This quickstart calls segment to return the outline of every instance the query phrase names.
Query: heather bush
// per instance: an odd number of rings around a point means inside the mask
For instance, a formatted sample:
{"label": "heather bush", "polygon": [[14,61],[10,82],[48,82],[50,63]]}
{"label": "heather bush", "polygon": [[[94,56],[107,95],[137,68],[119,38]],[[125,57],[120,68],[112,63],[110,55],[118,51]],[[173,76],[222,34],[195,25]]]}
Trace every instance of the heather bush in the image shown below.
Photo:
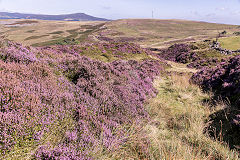
{"label": "heather bush", "polygon": [[74,57],[63,61],[60,65],[61,70],[72,83],[76,85],[76,99],[83,105],[76,106],[73,113],[76,121],[78,121],[78,130],[84,131],[84,134],[80,135],[80,139],[85,141],[84,145],[88,145],[88,148],[98,144],[100,139],[102,139],[101,145],[102,145],[108,150],[121,144],[123,139],[124,130],[120,129],[120,124],[130,124],[135,121],[139,121],[148,117],[143,105],[146,100],[156,94],[156,90],[152,86],[153,77],[158,74],[161,67],[157,61],[145,61],[141,62],[133,61],[115,61],[109,64],[105,64],[99,61],[93,61],[85,57]]}
{"label": "heather bush", "polygon": [[16,149],[31,147],[26,151],[36,159],[90,159],[99,146],[103,146],[105,150],[113,150],[118,149],[119,145],[125,143],[128,138],[126,126],[136,123],[140,124],[144,120],[149,118],[144,106],[148,99],[156,95],[157,92],[152,85],[154,77],[158,75],[163,68],[160,61],[152,60],[145,60],[141,61],[129,60],[116,60],[110,63],[106,63],[88,58],[80,55],[88,50],[98,50],[97,54],[116,51],[114,54],[139,54],[144,50],[137,46],[126,44],[85,44],[84,47],[80,46],[60,46],[37,48],[25,47],[19,44],[11,42],[6,46],[1,48],[0,71],[0,147],[0,156],[5,157],[14,153]]}
{"label": "heather bush", "polygon": [[224,62],[228,61],[228,58],[219,59],[215,58],[208,58],[204,59],[206,58],[201,58],[201,59],[194,61],[193,61],[187,65],[187,67],[192,68],[201,69],[205,67],[213,67],[222,62]]}
{"label": "heather bush", "polygon": [[[173,45],[167,49],[163,50],[158,54],[157,55],[158,58],[173,61],[179,63],[188,64],[187,67],[192,68],[201,69],[204,67],[209,66],[214,66],[221,62],[222,62],[226,61],[227,57],[221,54],[216,51],[214,51],[208,47],[207,49],[205,45],[201,46],[199,43],[200,46],[199,47],[192,44],[176,44],[174,45]],[[204,51],[198,51],[199,48],[202,49],[202,47]]]}
{"label": "heather bush", "polygon": [[0,50],[0,59],[1,59],[6,62],[11,62],[24,63],[26,64],[37,61],[37,59],[35,55],[30,47],[27,48],[21,45],[21,44],[10,42],[12,41],[8,41],[4,42],[7,43],[7,47],[1,47]]}
{"label": "heather bush", "polygon": [[226,97],[230,99],[230,101],[234,104],[239,104],[239,92],[240,90],[239,85],[240,87],[239,80],[240,72],[239,68],[240,62],[240,56],[237,56],[232,58],[228,61],[219,63],[215,68],[209,68],[207,67],[192,76],[191,81],[202,86],[205,90],[207,90],[211,89],[217,93],[215,94],[219,94],[223,97]]}
{"label": "heather bush", "polygon": [[[61,87],[57,85],[55,77],[53,76],[49,67],[43,65],[38,63],[26,65],[14,63],[7,63],[0,60],[0,69],[1,67],[0,76],[0,85],[1,91],[0,95],[1,99],[0,110],[1,117],[0,121],[1,121],[0,126],[2,130],[1,135],[1,151],[4,153],[11,150],[13,146],[17,147],[22,145],[26,141],[32,141],[36,140],[36,143],[41,137],[45,131],[47,132],[49,127],[55,120],[63,118],[60,111],[65,109],[66,105],[62,102],[63,98],[66,99],[70,98],[64,91]],[[68,105],[71,105],[70,100]]]}
{"label": "heather bush", "polygon": [[200,62],[201,60],[200,56],[196,53],[193,51],[196,49],[194,45],[182,44],[175,44],[173,45],[167,49],[163,50],[158,54],[157,55],[158,58],[173,61],[178,63],[182,63],[185,64],[189,63],[188,66],[190,68],[198,68],[202,67],[202,63]]}
{"label": "heather bush", "polygon": [[188,63],[190,57],[189,53],[191,50],[190,46],[186,44],[175,44],[169,47],[169,48],[164,50],[160,53],[158,55],[159,58],[162,58],[168,60],[177,62],[179,61],[184,63]]}

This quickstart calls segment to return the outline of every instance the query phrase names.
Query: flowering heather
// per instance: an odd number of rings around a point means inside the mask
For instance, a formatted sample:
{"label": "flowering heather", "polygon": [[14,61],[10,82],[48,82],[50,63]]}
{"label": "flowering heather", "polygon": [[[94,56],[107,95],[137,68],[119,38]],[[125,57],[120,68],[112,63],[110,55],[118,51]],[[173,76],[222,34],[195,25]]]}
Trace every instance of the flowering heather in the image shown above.
{"label": "flowering heather", "polygon": [[240,92],[240,85],[239,81],[240,75],[240,56],[237,56],[232,58],[228,61],[219,63],[215,68],[207,68],[207,67],[198,72],[198,73],[194,74],[191,80],[193,82],[200,85],[205,89],[211,89],[222,96],[223,97],[228,97],[231,101],[233,103],[240,104],[239,98]]}
{"label": "flowering heather", "polygon": [[11,42],[12,41],[6,41],[7,45],[6,47],[1,47],[0,50],[0,59],[1,59],[6,62],[12,62],[23,63],[28,64],[28,63],[37,61],[37,59],[35,55],[31,49],[30,47],[24,47],[20,44]]}
{"label": "flowering heather", "polygon": [[188,59],[185,59],[185,56],[183,61],[182,58],[178,57],[184,55],[188,55],[191,50],[190,46],[186,44],[175,44],[171,46],[168,49],[162,50],[162,52],[157,55],[160,59],[161,58],[168,60],[177,62],[180,61],[180,63],[188,63]]}
{"label": "flowering heather", "polygon": [[221,54],[208,48],[203,48],[206,50],[203,52],[197,52],[196,48],[197,49],[198,49],[196,46],[187,44],[176,44],[174,45],[173,45],[167,49],[163,50],[158,54],[156,55],[158,58],[173,61],[179,63],[187,64],[188,63],[187,67],[191,68],[202,69],[203,67],[210,66],[214,66],[219,63],[221,62],[225,62],[226,61],[224,57],[222,56],[221,58]]}
{"label": "flowering heather", "polygon": [[37,146],[35,150],[29,151],[35,159],[92,159],[92,155],[100,145],[106,150],[118,149],[119,145],[123,143],[127,140],[127,136],[125,126],[134,123],[141,123],[142,120],[148,119],[148,115],[144,108],[146,100],[156,95],[157,91],[154,89],[152,84],[154,77],[158,75],[163,68],[161,62],[153,60],[145,60],[141,61],[129,60],[117,60],[107,63],[85,57],[80,53],[95,49],[97,54],[101,54],[105,52],[118,55],[131,54],[139,54],[144,50],[137,46],[129,44],[106,43],[102,44],[86,44],[83,46],[61,46],[37,48],[26,47],[9,41],[7,45],[0,48],[0,124],[0,156],[4,157],[14,152],[16,148],[22,148],[30,146]]}

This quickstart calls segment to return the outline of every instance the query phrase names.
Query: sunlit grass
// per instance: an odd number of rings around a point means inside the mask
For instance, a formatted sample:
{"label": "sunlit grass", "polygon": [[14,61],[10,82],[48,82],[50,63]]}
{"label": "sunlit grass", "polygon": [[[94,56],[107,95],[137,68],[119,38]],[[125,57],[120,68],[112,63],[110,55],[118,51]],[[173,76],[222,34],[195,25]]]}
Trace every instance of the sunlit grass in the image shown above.
{"label": "sunlit grass", "polygon": [[222,48],[233,50],[237,50],[240,49],[240,36],[236,36],[232,37],[228,37],[219,39],[220,45],[221,43]]}

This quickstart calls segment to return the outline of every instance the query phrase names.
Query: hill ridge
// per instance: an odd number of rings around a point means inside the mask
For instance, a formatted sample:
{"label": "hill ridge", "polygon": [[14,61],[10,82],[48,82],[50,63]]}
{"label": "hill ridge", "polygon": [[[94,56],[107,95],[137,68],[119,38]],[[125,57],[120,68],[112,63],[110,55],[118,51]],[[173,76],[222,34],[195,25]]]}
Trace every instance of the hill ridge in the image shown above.
{"label": "hill ridge", "polygon": [[45,14],[32,14],[24,13],[12,12],[14,13],[8,12],[0,12],[0,19],[29,19],[46,20],[53,20],[70,21],[109,21],[108,19],[95,17],[84,13],[80,13],[64,14],[55,15]]}

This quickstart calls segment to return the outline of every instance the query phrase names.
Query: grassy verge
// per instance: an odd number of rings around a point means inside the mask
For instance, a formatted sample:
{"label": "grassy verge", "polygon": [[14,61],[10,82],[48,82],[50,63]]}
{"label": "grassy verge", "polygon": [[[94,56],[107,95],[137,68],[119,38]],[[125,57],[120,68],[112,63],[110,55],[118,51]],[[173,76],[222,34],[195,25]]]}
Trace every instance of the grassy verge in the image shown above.
{"label": "grassy verge", "polygon": [[[153,149],[156,150],[153,154],[154,159],[162,158],[159,159],[238,159],[237,154],[229,150],[227,146],[220,142],[214,141],[205,134],[204,133],[205,128],[207,125],[205,122],[210,114],[214,112],[212,109],[212,111],[202,104],[203,101],[210,98],[210,96],[202,93],[200,89],[196,86],[189,84],[189,76],[185,74],[181,75],[177,73],[172,73],[164,79],[156,80],[155,84],[159,91],[159,95],[149,103],[148,108],[152,118],[158,124],[148,124],[146,127],[147,132],[151,140]],[[217,107],[221,109],[221,106]]]}

